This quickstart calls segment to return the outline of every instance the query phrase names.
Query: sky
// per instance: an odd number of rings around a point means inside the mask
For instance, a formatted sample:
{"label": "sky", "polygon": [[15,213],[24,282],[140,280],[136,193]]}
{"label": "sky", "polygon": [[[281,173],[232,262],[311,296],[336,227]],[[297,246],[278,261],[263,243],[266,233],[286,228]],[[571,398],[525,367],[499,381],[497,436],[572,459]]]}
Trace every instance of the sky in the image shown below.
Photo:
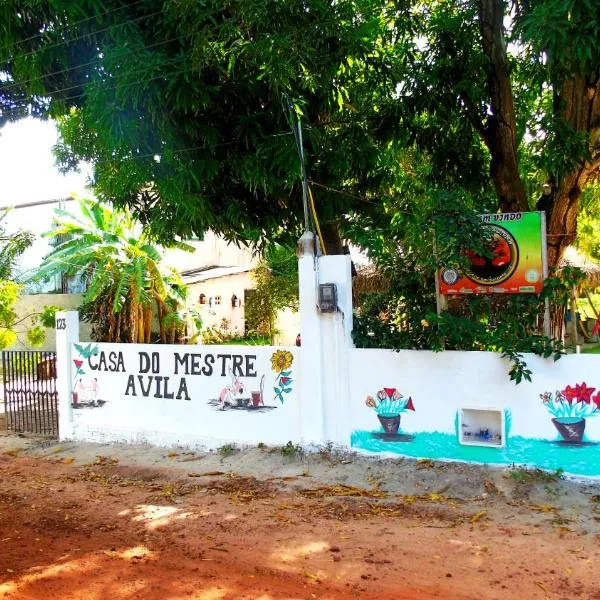
{"label": "sky", "polygon": [[[11,206],[17,207],[24,203],[69,197],[73,192],[79,195],[89,195],[85,188],[88,172],[77,174],[61,175],[54,163],[52,148],[57,141],[57,133],[55,125],[49,121],[42,121],[29,118],[6,125],[0,129],[0,208]],[[36,234],[36,242],[21,256],[20,269],[25,272],[39,265],[41,259],[50,249],[47,241],[38,236],[50,229],[55,205],[46,205],[34,207],[15,208],[9,212],[3,224],[9,234],[19,229],[26,229]]]}
{"label": "sky", "polygon": [[51,147],[57,142],[57,132],[54,124],[50,121],[41,121],[28,118],[17,122],[8,124],[0,130],[0,207],[69,196],[73,192],[80,194],[85,193],[84,189],[87,173],[60,175],[55,165]]}

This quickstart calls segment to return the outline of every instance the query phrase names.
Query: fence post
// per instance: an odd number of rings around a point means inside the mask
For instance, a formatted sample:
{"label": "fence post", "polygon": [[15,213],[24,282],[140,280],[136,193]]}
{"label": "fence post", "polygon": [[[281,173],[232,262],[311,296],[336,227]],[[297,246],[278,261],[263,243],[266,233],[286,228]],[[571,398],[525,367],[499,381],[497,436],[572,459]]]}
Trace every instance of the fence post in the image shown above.
{"label": "fence post", "polygon": [[322,444],[324,440],[324,413],[322,391],[322,348],[321,333],[317,303],[317,269],[318,263],[315,253],[315,243],[313,234],[307,232],[301,238],[298,244],[299,305],[301,337],[300,402],[300,432],[303,443],[313,443]]}
{"label": "fence post", "polygon": [[59,426],[59,439],[70,439],[73,435],[72,394],[72,382],[71,345],[79,341],[79,315],[77,311],[62,311],[56,313],[56,362]]}
{"label": "fence post", "polygon": [[[353,346],[351,335],[353,325],[351,263],[350,257],[341,255],[315,257],[314,236],[306,232],[298,242],[301,334],[301,379],[300,383],[301,405],[301,432],[303,442],[322,444],[329,441],[344,445],[349,443],[348,417],[349,381],[349,361],[348,350]],[[335,283],[337,290],[337,310],[329,313],[320,312],[318,306],[318,287],[319,283]]]}
{"label": "fence post", "polygon": [[337,291],[337,311],[330,313],[319,313],[322,345],[322,382],[324,429],[324,437],[326,441],[345,446],[350,444],[349,415],[351,408],[349,404],[350,396],[351,374],[349,368],[349,351],[353,346],[352,335],[353,323],[351,257],[347,255],[333,255],[319,257],[319,283],[335,283]]}

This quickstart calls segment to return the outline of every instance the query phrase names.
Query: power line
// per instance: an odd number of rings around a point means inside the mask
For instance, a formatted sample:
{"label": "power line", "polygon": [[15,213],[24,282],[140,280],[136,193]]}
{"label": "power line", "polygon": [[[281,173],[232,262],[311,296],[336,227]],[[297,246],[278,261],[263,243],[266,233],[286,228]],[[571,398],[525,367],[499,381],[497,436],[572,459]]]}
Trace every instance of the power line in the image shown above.
{"label": "power line", "polygon": [[[103,88],[106,90],[128,87],[132,85],[142,84],[166,77],[167,75],[163,73],[154,77],[126,83],[117,83],[111,86],[105,86],[106,82],[104,81],[91,82],[87,84],[81,84],[85,86],[83,93],[56,99],[56,101],[62,101],[64,102],[81,98],[85,92],[91,89]],[[0,116],[4,117],[6,115],[20,113],[21,111],[30,107],[31,103],[28,104],[15,106],[1,111]],[[82,86],[77,85],[52,91],[52,95],[78,88]],[[185,59],[181,57],[167,64],[159,65],[162,66],[169,66]]]}
{"label": "power line", "polygon": [[[52,72],[38,77],[34,77],[24,81],[16,82],[4,87],[0,87],[0,92],[4,93],[6,91],[16,87],[20,87],[32,82],[39,82],[47,78],[59,75],[85,67],[101,63],[107,59],[103,57],[65,69]],[[122,53],[119,57],[143,51],[178,40],[176,38],[172,38],[167,40],[166,40],[138,48],[133,48]]]}
{"label": "power line", "polygon": [[130,24],[162,14],[162,11],[156,11],[156,12],[145,15],[119,23],[113,24],[102,29],[97,30],[79,35],[74,38],[45,46],[37,50],[30,51],[30,52],[12,57],[8,60],[2,62],[6,63],[38,54],[47,50],[70,44],[76,41],[105,32],[116,27],[120,27],[125,25]]}
{"label": "power line", "polygon": [[[121,6],[74,22],[67,26],[63,26],[60,30],[72,29],[84,23],[118,11],[127,8],[131,8],[145,1],[146,0],[138,0],[133,3],[125,4]],[[4,46],[0,50],[2,53],[6,48],[15,47],[23,43],[42,37],[47,32],[41,32],[35,35],[25,38]]]}
{"label": "power line", "polygon": [[[209,145],[206,144],[199,146],[186,147],[174,150],[169,150],[169,153],[176,154],[200,150],[205,150],[237,144],[243,142],[243,140],[230,140],[225,142]],[[280,133],[267,135],[256,139],[256,141],[260,141],[273,138],[293,135],[293,132],[282,132]],[[139,155],[135,155],[135,158],[145,158],[159,156],[165,152],[165,148],[157,151]]]}
{"label": "power line", "polygon": [[16,205],[12,205],[4,206],[0,207],[0,210],[16,209],[33,207],[45,205],[55,204],[59,204],[62,202],[72,201],[76,199],[70,196],[64,198],[52,199],[23,203]]}
{"label": "power line", "polygon": [[373,204],[378,204],[378,203],[363,197],[341,190],[327,186],[328,185],[321,184],[312,180],[309,180],[310,183],[327,191],[352,198],[358,200],[362,202]]}

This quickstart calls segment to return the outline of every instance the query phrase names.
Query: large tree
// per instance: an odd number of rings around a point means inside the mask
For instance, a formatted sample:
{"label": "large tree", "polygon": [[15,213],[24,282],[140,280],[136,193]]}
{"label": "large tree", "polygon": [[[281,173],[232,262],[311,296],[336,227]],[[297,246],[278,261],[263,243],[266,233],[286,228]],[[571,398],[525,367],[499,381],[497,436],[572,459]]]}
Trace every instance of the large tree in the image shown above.
{"label": "large tree", "polygon": [[[67,168],[84,158],[94,162],[96,191],[102,198],[129,205],[161,237],[201,235],[208,227],[229,237],[254,242],[285,233],[295,237],[302,230],[303,212],[298,147],[291,128],[299,116],[304,120],[309,177],[332,189],[373,178],[381,162],[363,121],[335,122],[349,102],[348,71],[379,59],[373,54],[379,44],[390,54],[393,16],[385,17],[378,3],[371,0],[286,0],[181,1],[143,0],[124,4],[122,0],[9,0],[0,6],[0,67],[9,75],[0,86],[1,120],[30,113],[61,118],[60,163]],[[314,190],[318,214],[332,250],[341,250],[332,223],[356,201],[322,188]]]}
{"label": "large tree", "polygon": [[428,150],[433,159],[435,171],[445,174],[449,170],[470,180],[471,184],[477,181],[477,167],[488,163],[487,177],[493,186],[498,209],[503,212],[531,210],[535,207],[546,210],[548,219],[549,264],[556,267],[564,250],[575,238],[579,201],[584,187],[597,176],[600,162],[600,11],[596,0],[521,0],[511,3],[500,0],[435,0],[419,4],[416,29],[421,35],[413,62],[412,75],[402,80],[397,100],[387,105],[393,121],[403,122],[421,147]]}
{"label": "large tree", "polygon": [[399,192],[397,182],[407,175],[403,152],[414,147],[426,153],[432,166],[427,175],[432,187],[458,187],[481,198],[481,207],[510,211],[541,207],[547,210],[551,265],[557,263],[565,246],[574,239],[580,192],[598,172],[600,23],[596,0],[520,0],[510,5],[502,0],[210,0],[136,0],[6,0],[0,7],[0,98],[0,121],[31,114],[61,117],[60,162],[67,169],[83,158],[95,163],[95,184],[101,197],[129,205],[161,237],[200,235],[209,227],[232,238],[255,242],[268,236],[297,235],[302,226],[302,199],[297,144],[288,121],[303,118],[309,179],[314,181],[317,213],[322,222],[327,250],[342,251],[335,225],[349,213],[374,214]]}

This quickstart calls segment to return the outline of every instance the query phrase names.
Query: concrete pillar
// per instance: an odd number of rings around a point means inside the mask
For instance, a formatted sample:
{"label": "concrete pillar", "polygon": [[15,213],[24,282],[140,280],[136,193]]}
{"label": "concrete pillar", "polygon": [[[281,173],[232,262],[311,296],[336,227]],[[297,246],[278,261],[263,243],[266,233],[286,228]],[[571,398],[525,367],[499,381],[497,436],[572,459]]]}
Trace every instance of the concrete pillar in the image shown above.
{"label": "concrete pillar", "polygon": [[56,358],[59,425],[59,439],[70,439],[73,435],[72,394],[72,377],[71,348],[73,343],[79,342],[79,315],[77,311],[64,311],[56,313],[55,325],[56,329]]}
{"label": "concrete pillar", "polygon": [[[348,350],[353,346],[351,335],[353,319],[352,314],[352,295],[351,260],[349,256],[315,256],[314,236],[310,233],[305,233],[298,244],[299,264],[301,337],[301,427],[303,443],[328,443],[349,444],[348,402],[349,394]],[[318,285],[323,283],[334,283],[337,290],[337,311],[329,313],[320,312],[318,306]]]}
{"label": "concrete pillar", "polygon": [[320,318],[317,306],[318,301],[317,292],[317,267],[318,261],[315,255],[314,236],[308,232],[302,236],[298,245],[299,269],[299,305],[301,336],[301,346],[300,350],[301,362],[300,400],[301,437],[304,444],[322,444],[324,440],[324,417],[322,387],[322,360]]}
{"label": "concrete pillar", "polygon": [[331,313],[319,313],[320,319],[322,366],[322,385],[324,420],[325,428],[324,437],[327,442],[349,446],[349,415],[350,379],[348,350],[354,346],[351,335],[353,324],[351,264],[351,258],[347,255],[320,256],[318,263],[318,271],[319,283],[335,283],[337,291],[338,311]]}

